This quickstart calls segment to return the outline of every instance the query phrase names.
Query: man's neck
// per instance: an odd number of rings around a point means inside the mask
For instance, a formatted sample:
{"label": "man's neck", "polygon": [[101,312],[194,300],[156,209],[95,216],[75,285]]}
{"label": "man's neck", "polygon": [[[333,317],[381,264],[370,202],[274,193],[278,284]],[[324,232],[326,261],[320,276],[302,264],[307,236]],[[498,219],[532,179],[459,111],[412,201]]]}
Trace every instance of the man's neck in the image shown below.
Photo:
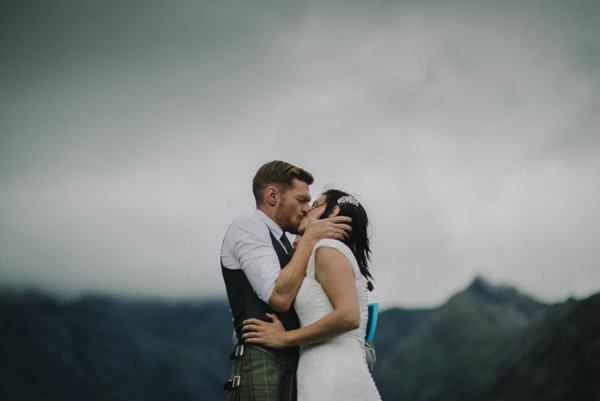
{"label": "man's neck", "polygon": [[271,207],[266,207],[263,205],[257,207],[257,209],[261,211],[262,212],[274,222],[285,232],[285,231],[278,222],[275,217],[275,208]]}

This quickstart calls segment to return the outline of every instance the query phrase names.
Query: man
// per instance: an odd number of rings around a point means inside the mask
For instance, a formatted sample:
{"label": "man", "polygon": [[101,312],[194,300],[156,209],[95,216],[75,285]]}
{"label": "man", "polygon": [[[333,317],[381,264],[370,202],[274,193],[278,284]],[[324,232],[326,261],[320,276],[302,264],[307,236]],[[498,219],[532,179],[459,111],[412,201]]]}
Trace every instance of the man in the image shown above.
{"label": "man", "polygon": [[267,320],[266,313],[275,313],[288,330],[299,328],[299,322],[291,305],[304,279],[310,255],[315,244],[322,238],[343,238],[351,220],[346,217],[309,221],[294,252],[284,232],[298,233],[300,222],[310,208],[309,186],[313,181],[312,175],[304,170],[282,161],[273,161],[262,166],[257,172],[253,180],[253,191],[257,208],[254,214],[241,216],[232,223],[226,232],[221,251],[221,267],[233,316],[238,345],[232,355],[234,362],[230,381],[225,384],[229,400],[293,400],[295,396],[295,375],[299,348],[274,349],[261,346],[245,345],[242,336],[243,321],[251,317]]}

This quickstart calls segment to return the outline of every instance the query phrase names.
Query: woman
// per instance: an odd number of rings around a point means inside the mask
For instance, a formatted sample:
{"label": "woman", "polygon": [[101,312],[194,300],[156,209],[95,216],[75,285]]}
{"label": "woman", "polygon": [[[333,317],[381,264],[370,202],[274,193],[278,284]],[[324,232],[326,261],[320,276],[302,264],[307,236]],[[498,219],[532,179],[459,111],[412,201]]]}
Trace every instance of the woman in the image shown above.
{"label": "woman", "polygon": [[298,401],[331,400],[381,400],[368,368],[363,348],[368,314],[367,291],[372,289],[368,267],[370,256],[370,241],[367,232],[368,220],[366,212],[355,198],[339,190],[328,190],[317,199],[301,224],[305,224],[310,217],[322,211],[322,217],[348,216],[352,218],[352,232],[346,240],[323,239],[317,243],[310,258],[305,278],[294,302],[294,306],[300,320],[301,329],[286,331],[275,315],[267,314],[273,323],[251,318],[244,322],[244,336],[246,343],[263,344],[277,348],[301,345],[297,374]]}

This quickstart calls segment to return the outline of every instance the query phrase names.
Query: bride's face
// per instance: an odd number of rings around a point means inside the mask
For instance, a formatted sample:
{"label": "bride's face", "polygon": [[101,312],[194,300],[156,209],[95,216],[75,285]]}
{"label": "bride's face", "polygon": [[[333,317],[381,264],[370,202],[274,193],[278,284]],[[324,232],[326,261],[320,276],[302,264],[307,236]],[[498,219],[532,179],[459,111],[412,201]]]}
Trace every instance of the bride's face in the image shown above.
{"label": "bride's face", "polygon": [[308,224],[311,219],[315,219],[319,212],[323,212],[326,206],[326,196],[322,194],[319,198],[314,201],[311,207],[301,221],[299,227],[298,232],[303,234]]}

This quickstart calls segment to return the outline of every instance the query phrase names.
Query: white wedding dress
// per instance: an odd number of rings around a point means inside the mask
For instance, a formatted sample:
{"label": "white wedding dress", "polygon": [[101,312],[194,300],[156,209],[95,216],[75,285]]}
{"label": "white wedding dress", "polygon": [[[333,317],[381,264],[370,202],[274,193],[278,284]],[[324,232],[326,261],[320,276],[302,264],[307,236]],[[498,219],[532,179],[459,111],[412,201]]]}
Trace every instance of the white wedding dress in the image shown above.
{"label": "white wedding dress", "polygon": [[381,401],[380,396],[368,368],[364,348],[364,343],[368,313],[367,281],[361,274],[356,260],[351,250],[342,242],[332,239],[324,239],[317,243],[310,258],[306,275],[294,303],[301,326],[306,326],[322,318],[333,310],[332,306],[322,287],[315,279],[315,254],[318,247],[325,246],[337,249],[349,259],[353,267],[357,289],[361,320],[359,328],[341,335],[328,341],[311,345],[301,346],[297,373],[298,391],[298,401],[346,401],[350,400],[373,401]]}

